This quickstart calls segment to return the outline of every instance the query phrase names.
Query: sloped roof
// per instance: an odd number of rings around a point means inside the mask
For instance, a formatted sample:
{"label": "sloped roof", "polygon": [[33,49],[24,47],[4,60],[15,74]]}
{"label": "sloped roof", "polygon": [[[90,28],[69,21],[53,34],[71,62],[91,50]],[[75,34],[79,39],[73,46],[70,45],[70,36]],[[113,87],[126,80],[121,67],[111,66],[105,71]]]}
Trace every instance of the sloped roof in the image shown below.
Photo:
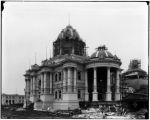
{"label": "sloped roof", "polygon": [[124,76],[129,75],[136,72],[138,75],[146,76],[147,75],[146,71],[145,71],[140,68],[135,68],[137,69],[129,69],[123,73]]}

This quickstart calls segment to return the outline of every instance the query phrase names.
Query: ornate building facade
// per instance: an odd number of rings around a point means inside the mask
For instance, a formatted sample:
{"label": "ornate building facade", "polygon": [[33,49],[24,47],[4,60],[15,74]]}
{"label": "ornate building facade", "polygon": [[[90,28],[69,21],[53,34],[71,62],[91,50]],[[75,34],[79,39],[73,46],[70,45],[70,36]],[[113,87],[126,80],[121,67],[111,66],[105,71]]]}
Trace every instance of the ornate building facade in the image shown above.
{"label": "ornate building facade", "polygon": [[54,109],[74,109],[79,108],[79,102],[84,101],[91,102],[100,101],[98,102],[109,101],[120,101],[120,74],[121,68],[120,70],[121,60],[117,56],[110,53],[105,46],[98,47],[96,51],[90,56],[86,56],[86,44],[80,37],[78,33],[72,26],[68,25],[65,29],[62,30],[58,36],[57,40],[53,42],[53,57],[42,61],[41,65],[35,64],[31,66],[31,69],[27,70],[24,76],[25,76],[26,85],[25,90],[25,100],[26,100],[25,104],[28,105],[29,101],[34,103],[34,109],[46,109],[50,107]]}

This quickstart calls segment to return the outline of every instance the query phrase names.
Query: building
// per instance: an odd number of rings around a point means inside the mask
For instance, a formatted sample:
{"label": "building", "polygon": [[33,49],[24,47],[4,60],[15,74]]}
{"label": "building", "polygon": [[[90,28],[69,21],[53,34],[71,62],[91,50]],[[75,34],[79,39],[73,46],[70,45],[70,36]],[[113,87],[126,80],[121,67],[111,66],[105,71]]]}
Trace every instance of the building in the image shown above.
{"label": "building", "polygon": [[[148,77],[147,73],[143,70],[141,68],[141,61],[136,59],[132,59],[134,60],[131,60],[129,65],[128,70],[127,70],[123,73],[122,74],[122,80],[124,85],[123,85],[125,89],[123,95],[123,97],[127,97],[126,96],[125,94],[132,93],[135,91],[142,89],[145,87],[149,88],[148,87]],[[145,92],[148,93],[148,92],[149,91]]]}
{"label": "building", "polygon": [[34,103],[34,109],[48,109],[48,107],[55,109],[63,109],[63,110],[79,108],[79,102],[85,101],[90,102],[108,102],[113,101],[115,102],[120,101],[120,76],[121,68],[120,70],[121,60],[117,56],[110,53],[105,46],[99,46],[95,52],[90,56],[86,56],[86,44],[80,37],[77,31],[70,25],[68,25],[59,34],[57,39],[53,43],[53,57],[42,61],[40,65],[35,64],[31,66],[31,69],[28,69],[24,75],[26,83],[25,94],[25,102],[27,106],[29,102]]}
{"label": "building", "polygon": [[128,70],[123,73],[122,74],[122,81],[123,85],[122,85],[124,89],[122,91],[122,97],[123,101],[124,101],[129,104],[129,106],[131,109],[136,108],[134,109],[139,109],[145,107],[149,106],[148,105],[148,95],[149,97],[148,88],[148,77],[147,73],[143,70],[141,68],[141,61],[136,59],[133,59],[132,61],[131,59]]}
{"label": "building", "polygon": [[1,98],[2,102],[2,105],[6,105],[17,104],[23,104],[24,102],[24,97],[25,99],[24,95],[12,94],[3,94],[1,95],[2,99]]}

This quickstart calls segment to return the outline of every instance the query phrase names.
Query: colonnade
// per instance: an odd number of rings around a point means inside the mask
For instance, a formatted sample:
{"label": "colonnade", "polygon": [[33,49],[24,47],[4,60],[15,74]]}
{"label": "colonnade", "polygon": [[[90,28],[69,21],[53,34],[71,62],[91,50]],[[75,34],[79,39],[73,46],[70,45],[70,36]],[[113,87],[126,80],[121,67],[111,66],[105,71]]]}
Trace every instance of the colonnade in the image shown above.
{"label": "colonnade", "polygon": [[[75,67],[64,67],[63,70],[63,83],[62,81],[63,87],[63,93],[76,93],[77,91],[77,68]],[[41,72],[40,76],[41,78],[41,95],[51,94],[53,93],[52,84],[52,72],[46,71],[45,72]],[[34,75],[27,79],[26,80],[26,92],[28,97],[37,95],[36,94],[36,91],[38,91],[37,86],[36,76]],[[107,87],[105,95],[106,96],[105,101],[111,101],[112,99],[111,85],[110,74],[110,67],[107,67]],[[97,69],[95,66],[93,69],[94,73],[93,82],[93,91],[92,95],[93,101],[98,101],[97,81]],[[120,71],[119,69],[116,69],[116,82],[115,89],[115,101],[120,100],[120,81],[119,77]],[[87,101],[89,100],[88,85],[88,80],[87,69],[85,72],[85,101]],[[30,92],[30,96],[29,94]]]}
{"label": "colonnade", "polygon": [[[63,93],[77,92],[76,88],[77,74],[77,69],[74,67],[65,67],[63,70]],[[45,72],[41,72],[40,76],[41,82],[41,87],[40,85],[41,89],[40,94],[43,95],[51,94],[53,93],[52,84],[52,72],[46,71]],[[38,88],[37,90],[38,86],[37,79],[35,75],[31,75],[33,76],[30,76],[30,79],[26,79],[26,95],[31,96],[36,96],[37,94]]]}
{"label": "colonnade", "polygon": [[51,72],[45,71],[47,72],[42,72],[40,76],[41,78],[41,95],[52,94],[52,72]]}
{"label": "colonnade", "polygon": [[[112,101],[112,95],[111,88],[110,73],[110,67],[107,67],[107,85],[106,96],[105,101]],[[97,68],[95,67],[92,69],[94,70],[94,74],[93,87],[93,91],[92,95],[93,97],[93,101],[98,101],[98,97],[97,86]],[[116,86],[115,93],[115,99],[116,101],[120,100],[120,89],[119,91],[120,87],[120,83],[119,74],[120,72],[118,68],[116,71],[116,84],[115,88]],[[85,72],[85,100],[88,101],[89,99],[88,87],[88,83],[87,70]]]}
{"label": "colonnade", "polygon": [[[41,89],[40,93],[41,95],[52,94],[52,72],[44,71],[46,72],[41,72],[40,76],[41,78],[41,85],[40,87]],[[31,75],[33,76],[30,76],[30,78],[26,78],[26,89],[25,87],[26,97],[29,98],[31,96],[36,96],[38,91],[38,81],[35,75]]]}
{"label": "colonnade", "polygon": [[73,68],[71,67],[66,67],[68,68],[64,68],[63,71],[63,93],[67,93],[65,92],[69,93],[72,92],[76,92],[76,85],[77,81],[76,83],[77,77],[77,70],[74,66]]}

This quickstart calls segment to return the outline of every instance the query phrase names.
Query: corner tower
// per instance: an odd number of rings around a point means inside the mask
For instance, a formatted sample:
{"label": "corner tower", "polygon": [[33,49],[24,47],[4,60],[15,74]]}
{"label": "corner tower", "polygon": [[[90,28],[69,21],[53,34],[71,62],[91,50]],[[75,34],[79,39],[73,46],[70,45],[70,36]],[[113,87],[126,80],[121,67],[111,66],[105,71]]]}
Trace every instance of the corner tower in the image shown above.
{"label": "corner tower", "polygon": [[85,51],[86,53],[85,49],[86,45],[85,42],[83,42],[78,33],[71,25],[67,25],[69,26],[66,26],[66,28],[62,30],[58,36],[57,40],[53,42],[53,55],[54,57],[60,55],[70,54],[74,54],[82,56],[86,54]]}

